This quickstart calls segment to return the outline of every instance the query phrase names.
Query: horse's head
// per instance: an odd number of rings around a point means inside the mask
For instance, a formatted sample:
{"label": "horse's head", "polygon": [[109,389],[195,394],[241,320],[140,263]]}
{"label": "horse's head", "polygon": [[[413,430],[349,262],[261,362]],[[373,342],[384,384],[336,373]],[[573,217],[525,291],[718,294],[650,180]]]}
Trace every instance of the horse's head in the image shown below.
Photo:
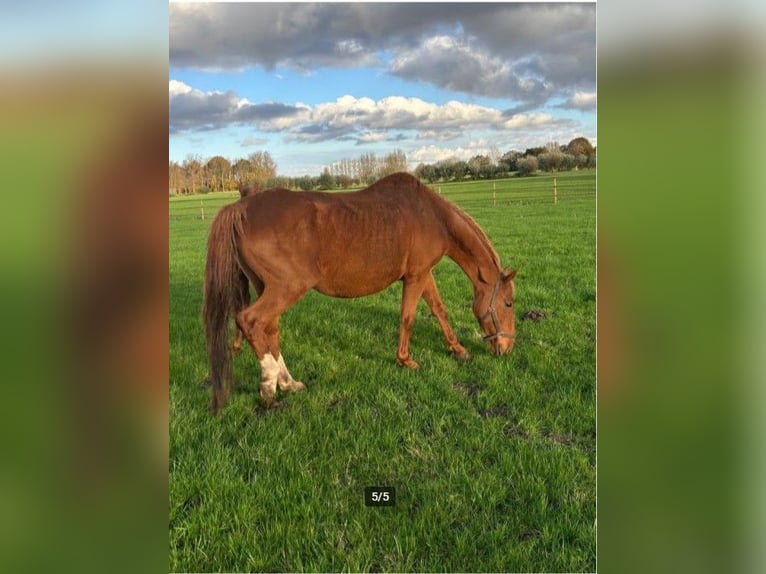
{"label": "horse's head", "polygon": [[499,356],[507,353],[513,348],[515,341],[515,315],[514,304],[515,290],[514,281],[517,271],[506,268],[500,272],[492,288],[488,289],[477,290],[473,301],[473,311],[478,320],[486,341],[490,344],[493,354]]}

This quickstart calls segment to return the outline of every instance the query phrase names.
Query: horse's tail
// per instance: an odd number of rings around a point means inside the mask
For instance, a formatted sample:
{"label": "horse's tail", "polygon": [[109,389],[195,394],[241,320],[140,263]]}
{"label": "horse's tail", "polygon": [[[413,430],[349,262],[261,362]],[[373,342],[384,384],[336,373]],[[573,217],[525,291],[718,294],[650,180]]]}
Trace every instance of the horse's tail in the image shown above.
{"label": "horse's tail", "polygon": [[243,273],[237,258],[237,238],[243,234],[246,217],[245,206],[240,202],[223,207],[214,219],[209,233],[204,285],[203,317],[205,325],[211,384],[213,388],[211,411],[216,414],[228,401],[232,384],[231,352],[229,346],[229,319],[241,310],[244,304],[241,286]]}

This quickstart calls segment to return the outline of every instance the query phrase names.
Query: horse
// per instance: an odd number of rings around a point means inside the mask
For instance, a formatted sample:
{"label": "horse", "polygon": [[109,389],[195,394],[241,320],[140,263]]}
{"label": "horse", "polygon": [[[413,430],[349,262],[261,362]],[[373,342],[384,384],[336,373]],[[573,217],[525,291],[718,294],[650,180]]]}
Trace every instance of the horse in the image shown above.
{"label": "horse", "polygon": [[257,182],[253,183],[241,183],[237,186],[240,193],[240,198],[244,198],[255,194],[259,192],[260,188]]}
{"label": "horse", "polygon": [[[211,412],[218,413],[229,401],[232,383],[231,352],[228,341],[230,320],[233,316],[237,329],[249,343],[260,362],[262,373],[259,394],[266,407],[274,406],[277,386],[283,391],[301,391],[306,386],[290,374],[279,346],[279,317],[312,289],[330,297],[355,298],[380,292],[398,280],[403,282],[398,345],[395,357],[399,365],[411,370],[419,367],[408,352],[418,299],[423,298],[440,325],[449,351],[458,361],[471,358],[449,325],[447,313],[431,271],[445,255],[457,263],[473,285],[472,309],[493,355],[506,355],[515,344],[514,281],[517,269],[501,268],[498,254],[480,227],[469,215],[408,173],[395,173],[356,193],[298,192],[280,188],[264,190],[221,208],[210,228],[205,269],[203,315],[212,392]],[[250,305],[249,285],[253,286],[258,298]]]}

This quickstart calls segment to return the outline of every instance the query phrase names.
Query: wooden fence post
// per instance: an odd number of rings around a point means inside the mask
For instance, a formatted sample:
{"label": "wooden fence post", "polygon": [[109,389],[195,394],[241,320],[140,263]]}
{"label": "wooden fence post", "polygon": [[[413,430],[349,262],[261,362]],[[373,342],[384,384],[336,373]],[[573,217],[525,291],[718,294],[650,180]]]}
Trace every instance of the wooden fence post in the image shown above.
{"label": "wooden fence post", "polygon": [[553,182],[554,200],[554,204],[557,204],[557,179],[555,176]]}
{"label": "wooden fence post", "polygon": [[497,183],[493,182],[493,207],[496,207],[496,184]]}
{"label": "wooden fence post", "polygon": [[205,219],[204,210],[204,203],[202,199],[200,200],[201,208],[201,218],[204,222]]}

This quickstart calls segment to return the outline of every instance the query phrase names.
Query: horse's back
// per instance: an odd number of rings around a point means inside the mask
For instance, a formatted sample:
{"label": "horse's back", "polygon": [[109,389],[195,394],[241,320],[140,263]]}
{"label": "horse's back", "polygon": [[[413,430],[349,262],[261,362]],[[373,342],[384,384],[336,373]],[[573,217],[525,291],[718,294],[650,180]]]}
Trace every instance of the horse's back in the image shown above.
{"label": "horse's back", "polygon": [[415,178],[407,174],[394,174],[361,191],[340,193],[296,192],[284,189],[266,190],[246,199],[247,205],[251,266],[265,268],[278,262],[280,267],[288,266],[325,294],[341,297],[358,297],[379,291],[408,274],[427,272],[445,253],[448,233],[433,193]]}

